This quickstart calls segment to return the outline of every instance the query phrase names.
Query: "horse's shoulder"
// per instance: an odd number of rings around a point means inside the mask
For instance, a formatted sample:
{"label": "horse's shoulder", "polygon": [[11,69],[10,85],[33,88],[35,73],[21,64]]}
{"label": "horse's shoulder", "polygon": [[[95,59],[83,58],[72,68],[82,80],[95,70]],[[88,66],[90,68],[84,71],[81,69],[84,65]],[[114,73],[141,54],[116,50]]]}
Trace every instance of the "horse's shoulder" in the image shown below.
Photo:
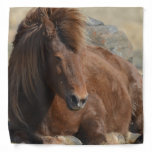
{"label": "horse's shoulder", "polygon": [[120,72],[128,76],[129,79],[136,79],[136,77],[140,77],[140,75],[138,71],[134,66],[135,65],[133,65],[126,60],[119,56],[112,53],[108,50],[104,48],[97,46],[87,46],[88,51],[90,51],[95,54],[99,56],[100,58],[100,60],[104,60],[105,62],[105,64],[107,64],[113,67],[114,70],[115,68],[115,70]]}

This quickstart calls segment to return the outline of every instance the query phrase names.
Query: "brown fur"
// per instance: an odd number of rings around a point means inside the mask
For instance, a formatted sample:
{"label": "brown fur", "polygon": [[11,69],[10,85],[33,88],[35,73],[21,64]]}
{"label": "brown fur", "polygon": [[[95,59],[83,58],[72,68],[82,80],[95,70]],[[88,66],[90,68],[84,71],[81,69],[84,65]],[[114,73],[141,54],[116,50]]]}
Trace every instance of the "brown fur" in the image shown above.
{"label": "brown fur", "polygon": [[[83,32],[84,22],[80,13],[75,9],[38,8],[30,11],[26,18],[22,21],[18,29],[14,42],[14,48],[9,63],[9,125],[11,140],[14,142],[43,143],[43,136],[70,135],[74,135],[80,139],[85,144],[99,144],[106,140],[105,133],[116,132],[126,135],[129,129],[131,122],[136,126],[134,130],[142,133],[143,126],[142,95],[142,78],[135,67],[121,58],[100,47],[88,46],[84,43]],[[81,103],[79,107],[74,102]],[[55,136],[52,140],[56,141]],[[55,143],[51,141],[50,143]]]}

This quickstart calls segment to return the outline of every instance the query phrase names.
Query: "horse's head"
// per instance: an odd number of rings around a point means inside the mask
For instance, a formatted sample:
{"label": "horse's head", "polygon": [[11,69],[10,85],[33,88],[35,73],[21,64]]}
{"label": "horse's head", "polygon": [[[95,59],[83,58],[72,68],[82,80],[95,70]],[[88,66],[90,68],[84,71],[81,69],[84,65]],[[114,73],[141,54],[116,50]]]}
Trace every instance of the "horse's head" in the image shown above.
{"label": "horse's head", "polygon": [[[47,56],[48,68],[47,78],[49,85],[53,91],[65,99],[69,109],[74,110],[78,110],[84,107],[85,104],[87,100],[88,95],[87,91],[84,77],[83,72],[83,61],[82,52],[84,52],[84,50],[82,50],[82,44],[81,40],[82,40],[81,36],[82,31],[80,31],[81,22],[79,21],[77,11],[71,9],[71,13],[74,14],[71,18],[70,13],[70,12],[64,16],[62,18],[62,14],[65,14],[64,10],[63,8],[63,12],[59,12],[57,13],[61,16],[57,18],[57,14],[56,16],[58,23],[51,21],[44,20],[45,26],[45,31],[48,37],[47,38],[46,43],[46,47],[48,54]],[[65,16],[68,15],[70,16]]]}
{"label": "horse's head", "polygon": [[48,53],[48,66],[49,66],[48,70],[47,79],[49,80],[49,84],[53,91],[57,93],[63,98],[66,100],[68,107],[72,110],[78,110],[84,107],[85,104],[88,96],[86,88],[86,86],[83,73],[83,62],[82,57],[79,51],[75,51],[68,48],[64,44],[59,38],[57,35],[48,43],[47,51]]}

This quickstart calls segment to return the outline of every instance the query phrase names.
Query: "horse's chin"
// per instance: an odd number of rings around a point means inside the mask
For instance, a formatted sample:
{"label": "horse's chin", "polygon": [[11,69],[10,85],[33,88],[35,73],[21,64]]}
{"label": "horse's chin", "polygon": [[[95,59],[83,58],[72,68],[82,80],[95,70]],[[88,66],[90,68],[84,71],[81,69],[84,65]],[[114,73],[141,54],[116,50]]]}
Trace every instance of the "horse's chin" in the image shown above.
{"label": "horse's chin", "polygon": [[72,105],[74,104],[70,101],[68,100],[66,101],[68,109],[74,111],[78,111],[84,108],[84,106],[80,106]]}
{"label": "horse's chin", "polygon": [[78,111],[84,108],[74,107],[72,107],[68,106],[68,109],[72,111]]}

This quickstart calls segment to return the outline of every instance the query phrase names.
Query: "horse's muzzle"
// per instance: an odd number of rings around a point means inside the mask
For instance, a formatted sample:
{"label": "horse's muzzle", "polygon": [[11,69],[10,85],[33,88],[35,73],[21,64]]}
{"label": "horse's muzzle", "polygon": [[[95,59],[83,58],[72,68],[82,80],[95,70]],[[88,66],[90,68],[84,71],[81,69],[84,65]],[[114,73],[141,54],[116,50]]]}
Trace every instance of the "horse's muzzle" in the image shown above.
{"label": "horse's muzzle", "polygon": [[88,98],[88,96],[84,97],[86,98],[80,99],[75,95],[73,94],[71,95],[66,98],[66,102],[69,109],[72,110],[78,110],[82,109],[85,105]]}

